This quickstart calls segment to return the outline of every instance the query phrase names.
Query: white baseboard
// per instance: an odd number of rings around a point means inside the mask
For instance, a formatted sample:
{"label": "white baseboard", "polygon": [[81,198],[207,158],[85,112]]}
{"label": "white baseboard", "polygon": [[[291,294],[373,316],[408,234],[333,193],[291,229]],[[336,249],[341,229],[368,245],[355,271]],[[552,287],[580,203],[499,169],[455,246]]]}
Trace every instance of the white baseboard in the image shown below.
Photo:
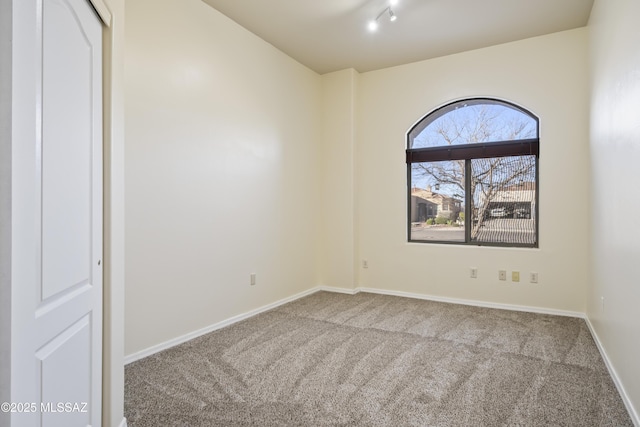
{"label": "white baseboard", "polygon": [[124,358],[125,365],[178,345],[195,338],[230,325],[258,314],[320,291],[325,291],[353,295],[362,292],[404,297],[450,303],[482,307],[556,315],[585,318],[583,313],[535,307],[513,305],[443,297],[399,291],[392,291],[380,289],[359,287],[355,288],[348,288],[325,286],[318,286],[292,296],[233,317],[153,346],[129,355]]}
{"label": "white baseboard", "polygon": [[[499,309],[514,311],[529,312],[534,313],[556,315],[570,317],[585,318],[585,313],[530,306],[524,306],[489,302],[445,297],[399,291],[392,291],[374,288],[357,287],[354,293],[363,292],[379,294],[412,298],[440,302]],[[324,290],[331,290],[331,287]]]}
{"label": "white baseboard", "polygon": [[229,318],[217,323],[175,338],[153,346],[135,353],[125,356],[124,363],[126,365],[159,352],[170,348],[208,333],[233,324],[261,313],[306,296],[318,291],[318,288],[313,288],[308,290],[280,300],[239,315]]}
{"label": "white baseboard", "polygon": [[640,427],[640,417],[638,412],[629,398],[624,387],[603,346],[589,318],[585,315],[585,320],[598,349],[602,357],[612,379],[618,391],[633,422],[636,427]]}
{"label": "white baseboard", "polygon": [[589,319],[585,313],[545,308],[486,302],[443,297],[399,291],[392,291],[380,289],[359,287],[354,289],[350,289],[329,287],[319,287],[317,290],[350,294],[354,295],[361,292],[404,297],[450,303],[482,307],[534,313],[556,315],[580,318],[584,319],[586,323],[616,387],[635,426],[640,427],[640,418],[637,412],[628,396],[620,379],[600,341],[598,336]]}
{"label": "white baseboard", "polygon": [[[125,365],[185,342],[210,332],[217,330],[253,316],[320,291],[324,291],[344,294],[355,295],[361,292],[403,297],[489,308],[573,317],[581,318],[585,320],[610,374],[617,388],[635,426],[640,427],[640,419],[607,355],[588,317],[583,313],[563,310],[480,301],[436,296],[425,294],[360,287],[348,288],[325,286],[319,286],[250,311],[230,318],[209,326],[162,343],[124,357]],[[127,427],[126,417],[122,419],[119,427]]]}
{"label": "white baseboard", "polygon": [[358,293],[360,291],[356,288],[345,288],[339,287],[323,286],[319,286],[315,288],[314,287],[314,292],[322,291],[326,291],[336,293],[341,293],[345,294],[354,295]]}

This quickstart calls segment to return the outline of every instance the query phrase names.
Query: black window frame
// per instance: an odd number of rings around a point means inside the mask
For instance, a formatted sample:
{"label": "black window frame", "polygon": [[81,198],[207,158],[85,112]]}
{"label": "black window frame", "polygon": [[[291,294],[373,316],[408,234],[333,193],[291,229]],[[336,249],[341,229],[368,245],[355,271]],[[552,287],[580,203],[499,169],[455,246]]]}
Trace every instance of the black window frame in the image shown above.
{"label": "black window frame", "polygon": [[[500,99],[483,97],[453,101],[434,110],[424,116],[407,132],[406,147],[407,181],[407,240],[411,243],[428,243],[470,246],[483,246],[539,248],[539,178],[540,124],[539,119],[535,114],[516,104]],[[535,156],[535,240],[534,244],[505,242],[471,241],[471,233],[472,219],[470,218],[471,206],[471,161],[475,159],[505,157],[528,156]],[[464,203],[465,221],[465,241],[429,240],[412,239],[412,206],[411,202],[412,192],[412,164],[423,162],[449,161],[452,160],[465,160],[465,199]],[[412,139],[418,135],[436,119],[454,110],[458,106],[479,105],[488,104],[501,105],[520,112],[534,120],[536,125],[536,137],[525,139],[452,145],[445,145],[437,147],[411,148]]]}

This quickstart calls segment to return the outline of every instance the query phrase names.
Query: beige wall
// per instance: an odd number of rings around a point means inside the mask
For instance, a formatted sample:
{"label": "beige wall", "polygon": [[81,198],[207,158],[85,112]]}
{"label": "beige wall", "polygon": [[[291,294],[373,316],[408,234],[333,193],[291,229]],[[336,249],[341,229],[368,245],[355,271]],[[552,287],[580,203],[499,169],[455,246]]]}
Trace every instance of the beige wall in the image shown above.
{"label": "beige wall", "polygon": [[[126,109],[126,354],[131,354],[312,288],[317,283],[317,224],[321,209],[318,205],[318,152],[321,123],[321,78],[199,0],[127,0],[126,5],[126,55],[125,59]],[[249,274],[257,273],[257,286],[249,286]]]}
{"label": "beige wall", "polygon": [[[584,312],[587,275],[587,239],[588,113],[587,30],[583,28],[450,56],[362,74],[358,91],[357,147],[358,241],[359,258],[368,260],[369,268],[362,270],[358,286],[451,298],[579,312]],[[540,249],[517,249],[407,243],[406,166],[404,162],[405,134],[414,123],[435,108],[453,100],[478,96],[489,96],[511,101],[531,111],[540,118]],[[498,269],[520,270],[522,281],[518,284],[498,281]],[[539,273],[539,284],[527,283],[531,271]],[[469,267],[478,267],[478,279],[469,278]]]}
{"label": "beige wall", "polygon": [[[587,209],[587,30],[581,29],[364,74],[349,69],[319,77],[198,0],[127,1],[126,103],[127,125],[126,199],[127,235],[126,351],[129,355],[319,285],[352,289],[358,286],[452,298],[580,312],[585,310],[587,219],[575,212]],[[414,122],[434,108],[451,100],[474,96],[492,96],[515,102],[539,115],[541,122],[540,204],[540,249],[511,249],[412,244],[406,242],[406,171],[404,163],[405,134]],[[524,281],[517,285],[497,281],[498,269],[520,270]],[[539,272],[540,284],[532,285],[526,282],[529,271]],[[250,288],[248,281],[250,272],[258,273],[258,285]],[[468,279],[468,267],[478,267],[479,279]],[[362,269],[362,259],[369,261],[369,269]]]}
{"label": "beige wall", "polygon": [[357,281],[356,240],[356,228],[355,224],[356,210],[355,173],[356,169],[355,154],[356,134],[355,123],[357,88],[359,75],[355,70],[349,69],[323,75],[322,135],[319,160],[322,201],[320,207],[319,232],[320,263],[318,284],[349,289],[353,289]]}
{"label": "beige wall", "polygon": [[628,399],[632,404],[636,422],[640,422],[640,332],[640,289],[638,275],[638,262],[640,258],[640,229],[637,225],[637,216],[640,211],[640,200],[638,186],[640,179],[640,37],[638,22],[640,3],[635,0],[596,0],[589,24],[591,57],[591,175],[590,186],[592,190],[591,205],[591,283],[587,293],[587,314],[612,365],[617,373]]}
{"label": "beige wall", "polygon": [[[357,287],[588,314],[631,400],[638,406],[640,391],[638,363],[639,322],[631,303],[638,300],[638,288],[632,284],[634,260],[638,260],[638,231],[629,224],[629,212],[640,211],[635,193],[638,130],[637,113],[640,92],[637,73],[639,33],[630,17],[639,15],[634,0],[597,1],[590,27],[362,74],[349,70],[318,76],[198,0],[129,0],[126,5],[127,20],[126,59],[126,281],[126,354],[132,354],[322,284],[351,290]],[[495,97],[516,103],[540,117],[540,248],[518,249],[406,243],[406,167],[404,163],[405,133],[416,121],[435,108],[453,100],[479,96]],[[498,269],[521,271],[521,284],[497,281]],[[539,273],[539,284],[528,284],[529,271]],[[589,146],[589,88],[593,94]],[[478,279],[469,279],[469,267],[478,267]],[[249,286],[249,273],[257,273],[257,286]]]}

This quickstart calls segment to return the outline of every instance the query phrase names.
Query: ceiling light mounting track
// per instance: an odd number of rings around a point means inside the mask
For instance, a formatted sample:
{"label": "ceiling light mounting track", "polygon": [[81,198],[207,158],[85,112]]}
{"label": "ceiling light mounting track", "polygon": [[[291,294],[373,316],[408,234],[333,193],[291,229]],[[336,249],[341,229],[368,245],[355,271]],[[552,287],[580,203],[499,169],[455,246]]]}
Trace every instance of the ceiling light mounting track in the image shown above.
{"label": "ceiling light mounting track", "polygon": [[397,17],[393,11],[392,6],[396,5],[398,1],[396,0],[391,0],[389,6],[385,7],[377,16],[374,20],[369,21],[368,25],[368,29],[373,32],[377,30],[379,26],[379,22],[380,18],[387,14],[388,14],[390,22],[396,21]]}

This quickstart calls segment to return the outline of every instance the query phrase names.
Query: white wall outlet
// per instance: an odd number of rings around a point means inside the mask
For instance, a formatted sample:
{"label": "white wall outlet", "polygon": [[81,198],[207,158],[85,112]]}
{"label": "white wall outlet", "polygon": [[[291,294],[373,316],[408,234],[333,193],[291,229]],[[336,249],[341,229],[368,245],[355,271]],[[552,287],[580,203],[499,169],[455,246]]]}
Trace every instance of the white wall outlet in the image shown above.
{"label": "white wall outlet", "polygon": [[520,280],[520,272],[518,271],[512,271],[512,275],[511,276],[512,282],[519,282]]}
{"label": "white wall outlet", "polygon": [[605,300],[604,296],[601,296],[601,304],[602,310],[604,313],[605,304]]}
{"label": "white wall outlet", "polygon": [[367,269],[368,267],[368,261],[366,260],[362,260],[362,268]]}
{"label": "white wall outlet", "polygon": [[538,283],[538,273],[536,272],[531,272],[530,275],[530,283]]}
{"label": "white wall outlet", "polygon": [[506,281],[506,270],[499,270],[498,278],[502,281]]}
{"label": "white wall outlet", "polygon": [[478,269],[475,267],[471,267],[470,270],[470,277],[473,278],[477,278],[478,273]]}
{"label": "white wall outlet", "polygon": [[255,273],[251,273],[250,276],[250,284],[251,286],[256,285],[256,275]]}

